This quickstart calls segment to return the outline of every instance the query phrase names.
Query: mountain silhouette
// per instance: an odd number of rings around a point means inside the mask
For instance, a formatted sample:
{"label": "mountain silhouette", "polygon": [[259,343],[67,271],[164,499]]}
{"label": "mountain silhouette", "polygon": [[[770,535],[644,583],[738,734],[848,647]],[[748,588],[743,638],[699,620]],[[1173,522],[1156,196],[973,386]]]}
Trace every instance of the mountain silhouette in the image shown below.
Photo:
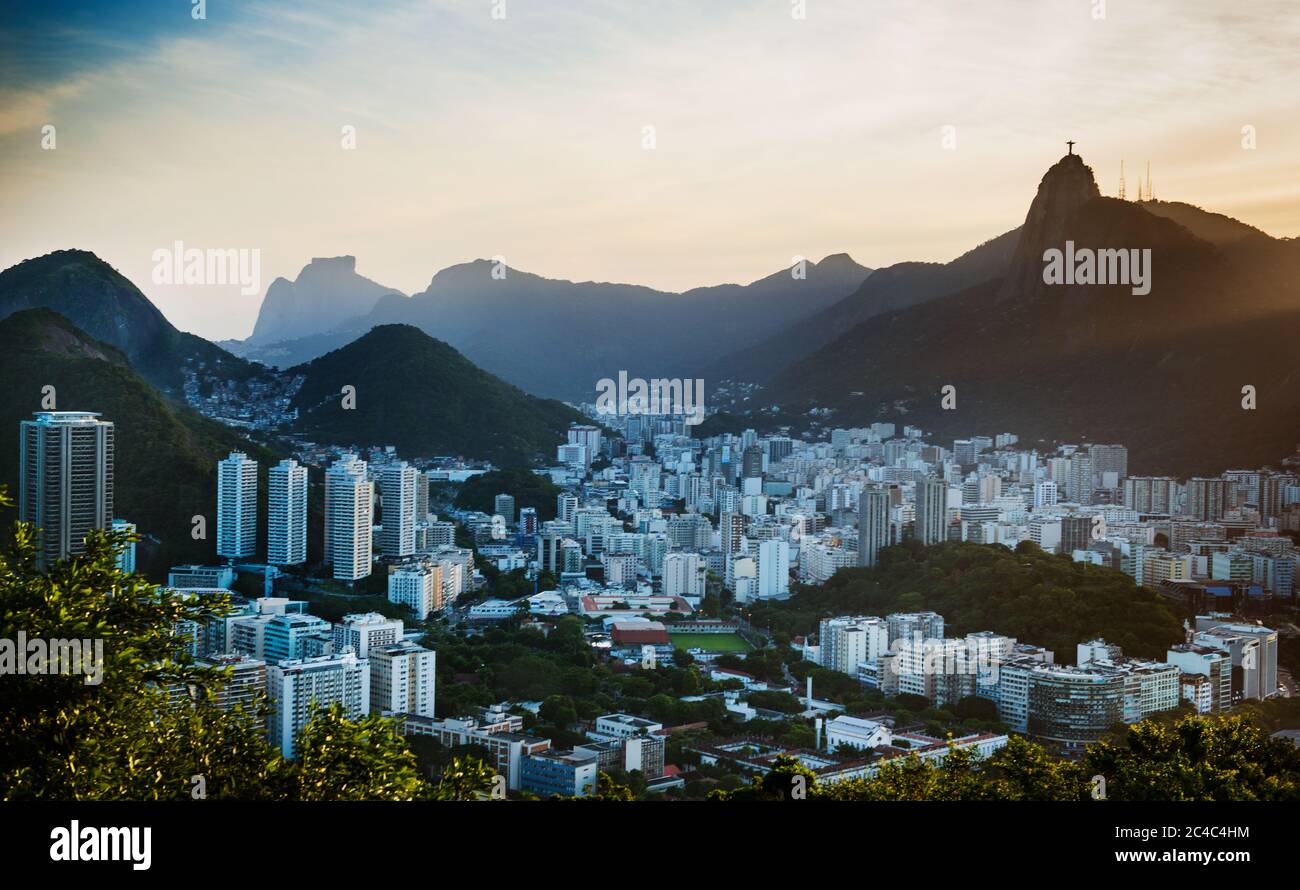
{"label": "mountain silhouette", "polygon": [[[1276,462],[1300,443],[1300,373],[1289,358],[1300,323],[1300,241],[1275,239],[1236,221],[1183,204],[1126,201],[1100,196],[1091,172],[1078,155],[1067,155],[1049,169],[1037,188],[1005,274],[985,281],[974,275],[939,298],[884,313],[858,325],[778,375],[761,398],[792,416],[815,406],[833,408],[836,426],[893,419],[952,436],[1013,431],[1025,441],[1120,442],[1129,446],[1131,471],[1188,474]],[[1044,251],[1064,248],[1068,240],[1078,249],[1151,250],[1151,292],[1139,297],[1128,284],[1055,285],[1044,282]],[[940,389],[955,386],[957,408],[941,408]],[[1258,407],[1243,409],[1244,387],[1253,387]]]}

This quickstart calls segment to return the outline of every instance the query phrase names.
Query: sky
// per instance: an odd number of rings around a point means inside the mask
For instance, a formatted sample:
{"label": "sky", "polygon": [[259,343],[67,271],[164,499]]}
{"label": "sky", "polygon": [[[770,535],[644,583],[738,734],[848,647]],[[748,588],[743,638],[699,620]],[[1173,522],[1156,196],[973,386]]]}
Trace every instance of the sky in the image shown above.
{"label": "sky", "polygon": [[[756,280],[805,257],[845,252],[871,268],[909,260],[945,261],[1021,223],[1041,176],[1073,139],[1106,194],[1115,194],[1123,158],[1131,197],[1149,161],[1156,198],[1185,201],[1239,218],[1276,236],[1300,236],[1300,20],[1286,2],[1201,0],[676,0],[414,0],[410,2],[209,2],[195,19],[195,0],[0,0],[0,268],[61,248],[91,249],[138,285],[178,327],[215,339],[247,337],[266,288],[277,275],[292,279],[313,256],[355,255],[358,273],[410,294],[424,289],[437,269],[478,258],[503,257],[510,267],[554,278],[638,283],[667,290]],[[155,283],[156,250],[186,248],[259,251],[260,286]]]}

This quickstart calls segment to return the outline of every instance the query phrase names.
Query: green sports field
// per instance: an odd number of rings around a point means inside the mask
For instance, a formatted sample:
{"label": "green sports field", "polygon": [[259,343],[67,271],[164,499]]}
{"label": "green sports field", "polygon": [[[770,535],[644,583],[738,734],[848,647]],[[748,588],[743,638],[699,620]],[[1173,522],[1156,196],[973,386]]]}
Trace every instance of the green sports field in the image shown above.
{"label": "green sports field", "polygon": [[732,633],[719,634],[703,633],[670,633],[670,640],[675,648],[685,650],[696,648],[714,652],[748,652],[752,647],[740,635]]}

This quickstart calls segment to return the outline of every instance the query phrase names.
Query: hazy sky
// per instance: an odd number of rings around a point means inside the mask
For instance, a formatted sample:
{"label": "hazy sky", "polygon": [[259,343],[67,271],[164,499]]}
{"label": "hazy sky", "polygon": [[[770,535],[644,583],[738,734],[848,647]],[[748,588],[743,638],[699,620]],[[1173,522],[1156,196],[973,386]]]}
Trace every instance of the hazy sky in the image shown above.
{"label": "hazy sky", "polygon": [[[189,0],[0,2],[0,267],[67,246],[93,250],[133,280],[180,327],[214,338],[247,336],[266,287],[275,276],[293,277],[311,257],[355,254],[360,273],[407,293],[422,290],[438,268],[480,257],[504,256],[510,266],[552,277],[633,282],[668,289],[755,279],[805,257],[845,251],[870,267],[911,259],[946,260],[1020,223],[1039,179],[1072,138],[1110,195],[1126,158],[1130,192],[1150,159],[1157,197],[1192,202],[1242,219],[1278,236],[1300,236],[1300,21],[1290,0],[1108,0],[1097,19],[1098,0],[808,0],[801,20],[794,0],[443,0],[408,2],[207,3],[205,20],[193,20]],[[179,240],[190,247],[260,249],[261,293],[243,297],[237,287],[155,285],[152,253]],[[44,125],[55,125],[56,149],[41,150]],[[1242,127],[1255,127],[1257,149],[1242,149]],[[342,148],[344,126],[356,127],[356,150]],[[956,127],[956,150],[942,146],[943,127]],[[654,127],[655,148],[644,148],[646,126]]]}

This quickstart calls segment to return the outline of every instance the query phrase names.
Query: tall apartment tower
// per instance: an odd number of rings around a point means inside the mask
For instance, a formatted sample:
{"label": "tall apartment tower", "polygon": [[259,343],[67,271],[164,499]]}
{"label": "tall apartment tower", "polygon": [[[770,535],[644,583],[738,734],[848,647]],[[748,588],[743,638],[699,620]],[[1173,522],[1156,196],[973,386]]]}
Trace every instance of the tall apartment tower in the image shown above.
{"label": "tall apartment tower", "polygon": [[225,459],[218,462],[217,555],[230,559],[250,558],[256,553],[257,539],[257,463],[241,452],[234,451]]}
{"label": "tall apartment tower", "polygon": [[379,480],[383,519],[380,540],[381,551],[385,556],[399,558],[413,555],[415,548],[415,517],[416,489],[420,473],[405,462],[400,462],[384,468]]}
{"label": "tall apartment tower", "polygon": [[602,435],[600,427],[592,425],[575,425],[570,426],[567,432],[567,443],[575,445],[580,445],[586,447],[586,461],[588,466],[594,461],[599,454],[602,442]]}
{"label": "tall apartment tower", "polygon": [[572,523],[578,506],[578,498],[574,495],[562,493],[557,496],[557,514],[556,519],[561,522]]}
{"label": "tall apartment tower", "polygon": [[429,514],[429,480],[424,471],[417,471],[417,475],[415,487],[415,498],[414,517],[416,523],[426,522]]}
{"label": "tall apartment tower", "polygon": [[1128,476],[1128,450],[1126,446],[1118,444],[1094,444],[1088,449],[1094,476],[1099,477],[1106,472],[1114,472],[1121,480]]}
{"label": "tall apartment tower", "polygon": [[1123,502],[1125,506],[1140,513],[1172,513],[1178,494],[1179,485],[1172,477],[1130,477],[1123,482]]}
{"label": "tall apartment tower", "polygon": [[1211,522],[1222,518],[1228,506],[1228,483],[1226,479],[1197,477],[1188,481],[1186,488],[1186,496],[1184,508],[1184,514],[1193,519],[1205,522]]}
{"label": "tall apartment tower", "polygon": [[783,598],[789,594],[789,545],[785,540],[773,539],[762,542],[758,548],[757,583],[758,583],[757,596],[762,599]]}
{"label": "tall apartment tower", "polygon": [[749,517],[737,512],[722,512],[719,517],[719,525],[721,536],[721,546],[724,554],[729,555],[740,552],[742,541],[745,535]]}
{"label": "tall apartment tower", "polygon": [[1057,483],[1051,480],[1044,480],[1034,484],[1033,497],[1033,509],[1039,509],[1056,505],[1058,498],[1058,488]]}
{"label": "tall apartment tower", "polygon": [[531,507],[521,507],[519,511],[518,527],[521,534],[529,536],[537,535],[539,527],[539,520],[537,510]]}
{"label": "tall apartment tower", "polygon": [[508,524],[513,524],[516,519],[516,504],[515,499],[511,494],[502,493],[495,496],[494,503],[494,513],[503,517]]}
{"label": "tall apartment tower", "polygon": [[270,468],[268,475],[268,563],[272,565],[299,565],[307,560],[307,523],[308,469],[292,459],[287,459]]}
{"label": "tall apartment tower", "polygon": [[38,562],[43,565],[68,556],[84,553],[86,535],[93,529],[109,529],[112,525],[114,485],[114,425],[92,412],[52,411],[35,413],[33,420],[21,421],[20,429],[19,519],[41,528]]}
{"label": "tall apartment tower", "polygon": [[705,563],[701,556],[695,553],[669,553],[664,557],[662,573],[663,577],[663,592],[665,596],[696,597],[703,597],[705,592]]}
{"label": "tall apartment tower", "polygon": [[858,566],[867,567],[876,565],[880,550],[889,544],[890,531],[889,520],[890,499],[887,491],[877,488],[864,489],[859,498],[858,512],[859,534],[858,541],[859,553]]}
{"label": "tall apartment tower", "polygon": [[352,581],[370,576],[373,558],[373,542],[372,537],[374,485],[367,479],[367,464],[354,454],[345,453],[326,471],[325,534],[325,557],[332,565],[334,579]]}
{"label": "tall apartment tower", "polygon": [[1090,454],[1078,451],[1070,456],[1066,485],[1067,495],[1071,501],[1082,504],[1091,504],[1093,496],[1093,482],[1094,466]]}
{"label": "tall apartment tower", "polygon": [[928,478],[916,483],[916,537],[925,545],[937,544],[947,540],[947,484],[943,479]]}

